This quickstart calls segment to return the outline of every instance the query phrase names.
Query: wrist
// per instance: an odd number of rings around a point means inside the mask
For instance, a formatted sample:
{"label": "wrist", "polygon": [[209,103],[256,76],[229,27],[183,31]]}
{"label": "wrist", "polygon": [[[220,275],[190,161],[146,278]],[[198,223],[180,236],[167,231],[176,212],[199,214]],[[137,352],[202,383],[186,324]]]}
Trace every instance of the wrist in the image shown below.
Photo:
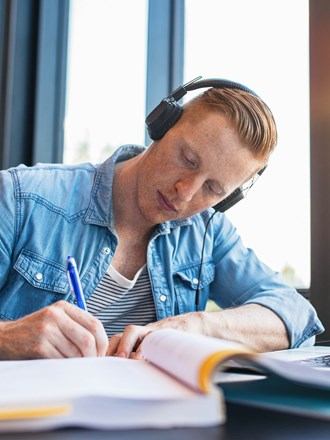
{"label": "wrist", "polygon": [[214,334],[212,322],[212,312],[202,311],[201,312],[197,312],[200,323],[200,332],[202,335],[209,336],[214,336]]}

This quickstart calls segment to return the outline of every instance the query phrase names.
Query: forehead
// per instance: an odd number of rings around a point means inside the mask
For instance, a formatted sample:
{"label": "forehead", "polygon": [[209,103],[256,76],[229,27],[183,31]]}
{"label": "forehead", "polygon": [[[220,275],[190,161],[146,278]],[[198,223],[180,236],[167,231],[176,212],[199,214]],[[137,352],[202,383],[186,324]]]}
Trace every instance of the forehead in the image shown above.
{"label": "forehead", "polygon": [[221,144],[225,142],[239,146],[243,146],[243,143],[232,121],[225,115],[219,112],[209,110],[201,106],[197,106],[184,112],[182,117],[179,121],[177,125],[187,136],[197,139],[202,142],[210,142],[214,144]]}

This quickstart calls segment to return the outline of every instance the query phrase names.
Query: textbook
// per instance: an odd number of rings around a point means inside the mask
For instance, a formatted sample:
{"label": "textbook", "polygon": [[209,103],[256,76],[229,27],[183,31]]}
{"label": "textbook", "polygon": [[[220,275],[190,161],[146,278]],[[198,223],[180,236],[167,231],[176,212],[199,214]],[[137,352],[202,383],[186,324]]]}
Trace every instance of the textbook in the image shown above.
{"label": "textbook", "polygon": [[[167,332],[176,332],[169,329],[149,335],[150,339],[144,350],[146,358],[156,353],[155,361],[160,368],[164,368],[169,372],[173,369],[186,384],[194,388],[198,382],[198,389],[207,392],[213,384],[217,383],[222,390],[226,401],[246,405],[265,408],[318,418],[330,420],[330,370],[309,367],[300,363],[273,358],[267,353],[257,353],[247,347],[237,343],[214,338],[191,334],[182,334],[179,338],[175,337],[176,333],[172,333],[173,337]],[[242,374],[236,374],[241,369],[236,366],[243,366]],[[234,368],[235,373],[226,373]],[[251,374],[244,374],[247,370]]]}
{"label": "textbook", "polygon": [[[245,359],[271,375],[266,379],[261,375],[257,381],[247,381],[251,388],[245,394],[245,398],[257,393],[256,384],[260,384],[259,389],[272,375],[280,380],[302,389],[324,392],[330,407],[330,375],[314,374],[315,370],[297,364],[293,368],[286,362],[267,358],[238,343],[171,329],[153,331],[145,337],[142,343],[143,360],[138,360],[108,357],[7,361],[0,361],[0,431],[39,431],[67,427],[77,427],[93,429],[114,429],[196,427],[216,426],[225,422],[226,416],[222,387],[228,400],[236,400],[233,391],[229,389],[230,383],[215,384],[218,371],[226,368],[229,359]],[[236,389],[236,398],[241,392]],[[271,393],[268,400],[274,400]]]}

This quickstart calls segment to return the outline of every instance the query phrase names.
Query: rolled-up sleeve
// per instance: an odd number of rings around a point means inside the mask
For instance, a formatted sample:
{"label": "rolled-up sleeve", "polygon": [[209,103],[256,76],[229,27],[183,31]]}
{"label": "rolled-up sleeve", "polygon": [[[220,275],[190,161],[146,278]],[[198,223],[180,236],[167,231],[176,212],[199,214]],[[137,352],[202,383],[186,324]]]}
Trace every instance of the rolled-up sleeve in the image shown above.
{"label": "rolled-up sleeve", "polygon": [[285,283],[280,274],[272,270],[258,259],[254,251],[244,246],[235,229],[223,214],[216,219],[212,233],[215,245],[213,249],[213,258],[216,268],[216,276],[211,291],[210,298],[223,308],[234,307],[252,303],[261,305],[271,310],[279,316],[286,327],[290,340],[291,349],[304,345],[313,344],[314,336],[325,330],[314,308],[297,290]]}

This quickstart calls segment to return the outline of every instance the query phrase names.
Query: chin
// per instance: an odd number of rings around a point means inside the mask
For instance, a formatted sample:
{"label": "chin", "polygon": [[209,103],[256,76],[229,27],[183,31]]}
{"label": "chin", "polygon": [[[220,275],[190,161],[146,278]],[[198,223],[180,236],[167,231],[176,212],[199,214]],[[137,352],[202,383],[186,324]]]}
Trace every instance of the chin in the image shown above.
{"label": "chin", "polygon": [[169,213],[162,213],[158,212],[153,215],[149,212],[144,215],[143,216],[144,220],[154,226],[158,224],[163,223],[165,222],[179,219],[180,218],[176,215],[172,215]]}

